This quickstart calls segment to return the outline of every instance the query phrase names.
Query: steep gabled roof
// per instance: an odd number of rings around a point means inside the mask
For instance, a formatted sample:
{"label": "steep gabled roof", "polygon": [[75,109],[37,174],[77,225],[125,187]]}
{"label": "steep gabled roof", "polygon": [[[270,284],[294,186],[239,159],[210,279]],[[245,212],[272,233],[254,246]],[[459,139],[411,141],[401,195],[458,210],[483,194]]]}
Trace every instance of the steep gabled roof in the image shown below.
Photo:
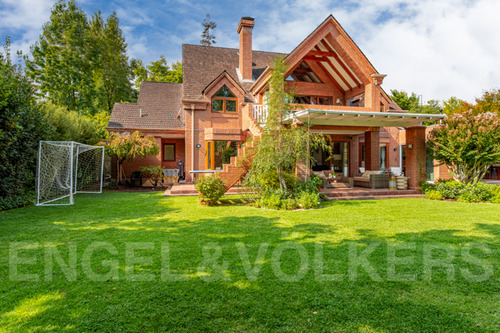
{"label": "steep gabled roof", "polygon": [[[239,58],[238,49],[187,44],[183,44],[183,99],[198,99],[202,98],[202,91],[218,76],[225,70],[230,77],[239,82],[239,74],[237,70],[239,66]],[[262,74],[264,70],[272,61],[277,56],[285,56],[285,54],[273,52],[252,51],[254,79]],[[251,84],[243,83],[240,85],[247,90]]]}
{"label": "steep gabled roof", "polygon": [[245,90],[240,83],[230,76],[228,72],[225,70],[221,73],[213,80],[203,89],[202,94],[204,94],[208,91],[221,80],[225,77],[230,82],[238,89],[240,93],[244,95],[246,92]]}
{"label": "steep gabled roof", "polygon": [[[370,75],[378,73],[377,71],[364,54],[331,14],[290,53],[285,58],[285,64],[288,68],[290,73],[295,68],[303,61],[315,61],[333,78],[340,89],[346,91],[370,82]],[[266,70],[250,89],[254,91],[255,89],[259,90],[265,83],[271,70]]]}
{"label": "steep gabled roof", "polygon": [[142,83],[137,103],[116,103],[111,114],[108,128],[149,129],[184,129],[184,111],[181,104],[182,90],[182,83],[151,82],[146,81]]}

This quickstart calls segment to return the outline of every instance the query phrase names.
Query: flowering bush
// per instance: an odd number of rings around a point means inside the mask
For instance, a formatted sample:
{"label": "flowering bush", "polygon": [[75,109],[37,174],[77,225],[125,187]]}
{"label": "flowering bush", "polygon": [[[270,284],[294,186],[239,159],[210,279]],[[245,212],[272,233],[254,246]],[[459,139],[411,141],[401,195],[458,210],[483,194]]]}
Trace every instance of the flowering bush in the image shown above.
{"label": "flowering bush", "polygon": [[481,180],[487,172],[492,163],[497,162],[500,158],[500,119],[498,115],[494,113],[483,113],[475,114],[471,111],[458,113],[443,120],[443,125],[435,127],[430,134],[430,138],[428,142],[428,149],[431,157],[448,166],[452,169],[455,175],[456,179],[466,184],[475,182]]}
{"label": "flowering bush", "polygon": [[216,203],[223,196],[225,192],[225,182],[221,179],[219,174],[215,174],[211,176],[203,176],[197,179],[195,183],[195,187],[199,194],[201,200],[205,201],[208,205],[212,205]]}

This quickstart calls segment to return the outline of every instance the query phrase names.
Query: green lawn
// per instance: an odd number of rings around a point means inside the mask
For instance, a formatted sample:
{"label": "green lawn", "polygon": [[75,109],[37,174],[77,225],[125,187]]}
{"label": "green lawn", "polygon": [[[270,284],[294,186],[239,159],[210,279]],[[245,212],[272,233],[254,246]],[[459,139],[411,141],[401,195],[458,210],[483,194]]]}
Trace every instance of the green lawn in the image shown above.
{"label": "green lawn", "polygon": [[[224,200],[223,205],[215,207],[200,206],[196,197],[164,198],[157,193],[105,193],[101,195],[78,195],[74,206],[58,207],[28,207],[0,213],[0,332],[25,331],[139,331],[296,331],[357,332],[500,332],[500,205],[433,201],[422,199],[399,199],[375,201],[331,202],[323,203],[323,208],[309,211],[275,211],[259,209]],[[400,246],[395,254],[407,263],[393,267],[395,246]],[[432,267],[438,260],[442,261],[443,267]],[[414,281],[403,281],[404,273]]]}

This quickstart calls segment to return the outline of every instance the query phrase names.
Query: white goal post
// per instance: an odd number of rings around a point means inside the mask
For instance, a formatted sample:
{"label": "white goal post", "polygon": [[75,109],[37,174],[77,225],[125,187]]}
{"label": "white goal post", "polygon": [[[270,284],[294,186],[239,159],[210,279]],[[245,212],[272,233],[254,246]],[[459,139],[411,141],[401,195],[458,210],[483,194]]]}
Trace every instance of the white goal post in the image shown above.
{"label": "white goal post", "polygon": [[77,193],[102,193],[104,161],[104,147],[100,146],[93,146],[71,141],[40,141],[37,164],[36,193],[37,191],[36,206],[61,205],[72,205],[74,202],[73,196]]}

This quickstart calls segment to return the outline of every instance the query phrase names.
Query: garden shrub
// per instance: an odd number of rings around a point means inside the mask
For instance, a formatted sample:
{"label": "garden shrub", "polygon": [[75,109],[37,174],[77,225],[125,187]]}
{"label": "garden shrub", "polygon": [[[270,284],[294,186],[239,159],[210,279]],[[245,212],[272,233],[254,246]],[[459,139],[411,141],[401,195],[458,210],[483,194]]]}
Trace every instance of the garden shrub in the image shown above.
{"label": "garden shrub", "polygon": [[223,196],[225,192],[225,182],[221,179],[219,174],[215,174],[211,176],[203,176],[197,179],[196,178],[195,187],[199,194],[200,198],[205,201],[208,205],[212,205],[216,203]]}
{"label": "garden shrub", "polygon": [[476,182],[478,183],[469,184],[465,187],[463,193],[458,197],[458,201],[467,202],[487,202],[491,201],[494,196],[494,192],[497,186],[481,182]]}
{"label": "garden shrub", "polygon": [[281,201],[281,208],[287,210],[293,210],[299,208],[299,204],[296,199],[292,198],[288,198]]}
{"label": "garden shrub", "polygon": [[315,193],[319,193],[318,186],[322,186],[323,182],[318,176],[314,175],[312,175],[307,181],[303,182],[297,184],[297,188],[296,189],[298,193],[302,192]]}
{"label": "garden shrub", "polygon": [[306,209],[314,208],[318,206],[320,202],[318,201],[320,200],[318,194],[316,193],[305,192],[301,192],[297,200],[298,203],[301,208]]}
{"label": "garden shrub", "polygon": [[[277,171],[273,170],[274,171],[267,172],[259,176],[257,180],[259,184],[259,188],[263,189],[266,192],[278,189],[280,189],[279,179]],[[297,181],[296,176],[292,173],[287,172],[283,172],[283,177],[285,181],[286,185],[289,190],[294,190],[297,185]]]}
{"label": "garden shrub", "polygon": [[[38,150],[38,141],[47,139],[50,127],[42,108],[35,103],[36,88],[23,73],[21,67],[13,64],[8,53],[0,52],[0,189],[0,211],[26,205],[32,203],[35,198],[36,165]],[[10,46],[8,40],[4,48],[8,50]]]}
{"label": "garden shrub", "polygon": [[314,192],[301,192],[293,193],[289,191],[276,190],[266,192],[262,197],[255,202],[255,206],[257,207],[280,210],[291,210],[301,208],[307,209],[314,208],[318,206],[320,201],[318,194]]}
{"label": "garden shrub", "polygon": [[426,192],[426,196],[428,199],[435,200],[441,200],[443,199],[443,195],[439,191],[435,190],[430,190]]}
{"label": "garden shrub", "polygon": [[436,186],[437,185],[425,182],[421,182],[420,185],[420,191],[424,194],[425,194],[432,190],[435,190]]}
{"label": "garden shrub", "polygon": [[151,165],[153,166],[148,166],[140,167],[140,169],[139,169],[143,175],[143,177],[149,179],[151,183],[154,187],[157,187],[158,183],[162,180],[164,168],[160,165]]}
{"label": "garden shrub", "polygon": [[455,180],[449,180],[445,181],[438,181],[437,185],[436,185],[435,189],[441,193],[444,198],[451,199],[458,199],[463,192],[464,192],[466,185],[462,183]]}
{"label": "garden shrub", "polygon": [[496,186],[495,190],[493,192],[492,203],[500,203],[500,186]]}

